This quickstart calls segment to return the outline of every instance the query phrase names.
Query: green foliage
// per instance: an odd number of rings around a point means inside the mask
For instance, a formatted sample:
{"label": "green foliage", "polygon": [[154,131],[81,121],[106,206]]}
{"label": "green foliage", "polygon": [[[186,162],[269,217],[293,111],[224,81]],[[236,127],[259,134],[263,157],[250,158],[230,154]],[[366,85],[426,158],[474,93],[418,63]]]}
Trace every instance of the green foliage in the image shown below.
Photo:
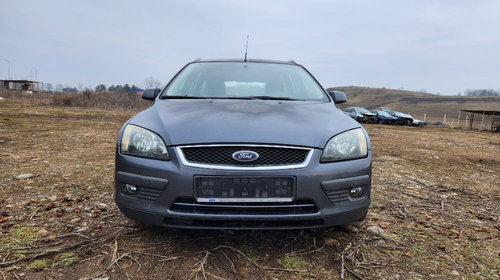
{"label": "green foliage", "polygon": [[57,255],[56,257],[56,261],[53,265],[53,267],[58,267],[62,268],[64,267],[68,267],[72,265],[78,261],[78,258],[74,252],[65,252],[67,253],[62,253]]}
{"label": "green foliage", "polygon": [[10,237],[7,235],[0,235],[0,247],[5,248],[18,246],[20,242],[22,244],[32,242],[38,240],[39,237],[38,232],[39,228],[26,226],[20,225],[22,226],[17,227],[14,231],[10,233]]}
{"label": "green foliage", "polygon": [[95,89],[96,92],[102,92],[107,90],[107,87],[103,84],[99,84]]}
{"label": "green foliage", "polygon": [[287,269],[298,269],[302,267],[304,267],[305,263],[303,260],[295,256],[285,256],[282,258],[277,260],[277,262],[282,268]]}
{"label": "green foliage", "polygon": [[425,253],[425,251],[421,246],[415,245],[411,247],[410,250],[414,255],[415,253],[415,256],[419,256]]}
{"label": "green foliage", "polygon": [[36,271],[44,269],[47,267],[47,263],[46,260],[36,260],[31,263],[32,264],[27,265],[26,269],[29,270],[34,270]]}
{"label": "green foliage", "polygon": [[[111,85],[108,89],[108,91],[113,92],[134,93],[136,93],[139,88],[135,85],[130,86],[129,84],[125,84],[123,85]],[[96,90],[97,92],[97,87]]]}

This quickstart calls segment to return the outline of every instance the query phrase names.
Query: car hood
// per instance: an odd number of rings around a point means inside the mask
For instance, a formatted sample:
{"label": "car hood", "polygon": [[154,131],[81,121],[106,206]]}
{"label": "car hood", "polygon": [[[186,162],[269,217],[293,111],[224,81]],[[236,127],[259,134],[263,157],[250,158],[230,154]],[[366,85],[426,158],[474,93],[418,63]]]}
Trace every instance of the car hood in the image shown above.
{"label": "car hood", "polygon": [[137,125],[158,133],[165,141],[168,146],[216,143],[253,143],[290,145],[323,148],[331,137],[347,130],[360,127],[358,123],[343,113],[331,103],[304,101],[221,100],[194,100],[157,100],[153,106],[133,117],[128,123]]}
{"label": "car hood", "polygon": [[410,115],[400,112],[395,112],[395,113],[398,117],[409,118],[413,119],[414,118]]}
{"label": "car hood", "polygon": [[362,113],[362,115],[367,116],[371,116],[369,117],[373,116],[376,116],[376,114],[372,113]]}

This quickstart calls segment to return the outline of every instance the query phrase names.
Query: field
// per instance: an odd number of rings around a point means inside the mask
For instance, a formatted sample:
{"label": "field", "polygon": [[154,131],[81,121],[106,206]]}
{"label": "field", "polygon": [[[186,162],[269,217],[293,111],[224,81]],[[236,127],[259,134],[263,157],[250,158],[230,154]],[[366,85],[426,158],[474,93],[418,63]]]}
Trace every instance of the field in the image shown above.
{"label": "field", "polygon": [[[410,114],[417,119],[423,120],[425,115],[427,123],[433,123],[438,121],[443,122],[445,113],[447,126],[458,126],[459,110],[500,110],[500,96],[440,96],[422,92],[378,88],[360,87],[350,86],[352,87],[339,87],[335,89],[346,92],[348,102],[340,105],[343,109],[354,106],[359,106],[371,109],[375,109],[383,106],[388,107],[395,111],[399,111]],[[465,122],[466,114],[462,113],[460,116],[460,125],[465,127]],[[491,119],[487,116],[484,120],[484,129],[486,129],[486,124],[491,123]]]}
{"label": "field", "polygon": [[365,125],[373,145],[373,190],[372,205],[365,223],[360,230],[341,228],[295,231],[213,231],[179,230],[136,226],[119,212],[113,202],[114,148],[118,131],[124,122],[137,111],[131,110],[111,110],[53,106],[39,101],[4,99],[0,104],[0,279],[368,279],[500,279],[500,135],[495,133],[432,127],[423,128]]}

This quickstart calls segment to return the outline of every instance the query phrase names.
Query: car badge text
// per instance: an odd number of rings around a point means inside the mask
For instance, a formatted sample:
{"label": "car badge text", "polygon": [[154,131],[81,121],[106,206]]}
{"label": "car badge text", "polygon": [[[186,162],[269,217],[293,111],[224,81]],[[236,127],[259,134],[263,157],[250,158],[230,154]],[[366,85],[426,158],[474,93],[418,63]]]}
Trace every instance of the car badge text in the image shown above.
{"label": "car badge text", "polygon": [[234,159],[240,162],[252,162],[258,159],[259,158],[259,154],[255,152],[251,151],[238,151],[232,154],[233,159]]}

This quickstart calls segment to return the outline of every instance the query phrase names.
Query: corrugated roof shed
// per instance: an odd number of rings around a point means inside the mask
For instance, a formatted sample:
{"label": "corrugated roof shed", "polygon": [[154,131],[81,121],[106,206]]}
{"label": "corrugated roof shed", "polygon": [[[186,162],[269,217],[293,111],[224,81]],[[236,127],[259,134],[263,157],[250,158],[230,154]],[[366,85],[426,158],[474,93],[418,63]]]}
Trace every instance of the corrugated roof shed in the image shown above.
{"label": "corrugated roof shed", "polygon": [[473,124],[474,120],[474,116],[475,114],[479,114],[483,116],[491,116],[491,125],[490,130],[493,132],[500,132],[500,111],[490,110],[471,110],[465,109],[459,111],[464,112],[472,114],[471,115],[469,126],[469,129],[472,129]]}

